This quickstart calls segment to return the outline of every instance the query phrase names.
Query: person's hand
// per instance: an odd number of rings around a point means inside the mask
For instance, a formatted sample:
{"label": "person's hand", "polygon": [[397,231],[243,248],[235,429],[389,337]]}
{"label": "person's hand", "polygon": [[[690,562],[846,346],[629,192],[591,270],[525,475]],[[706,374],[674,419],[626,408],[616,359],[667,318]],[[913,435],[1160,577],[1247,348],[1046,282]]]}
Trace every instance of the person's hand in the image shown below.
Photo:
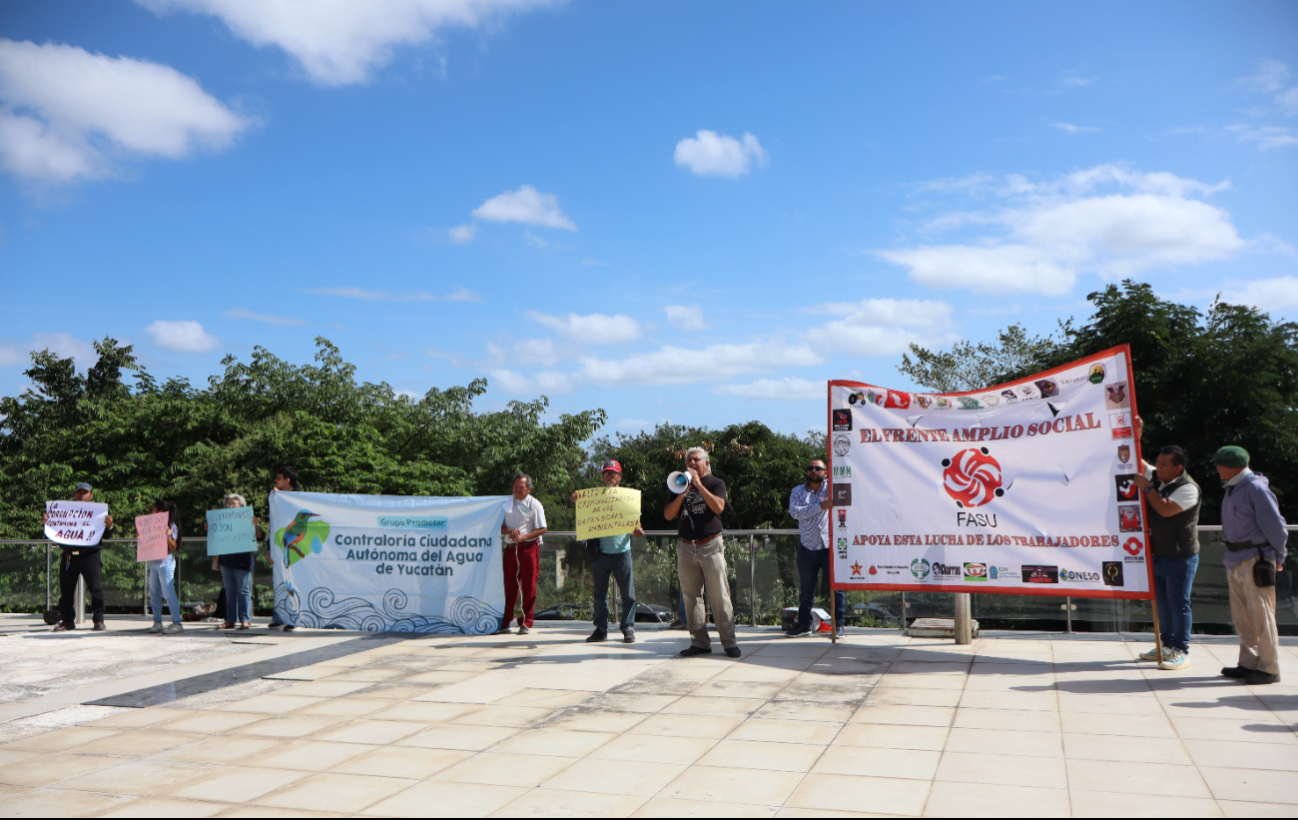
{"label": "person's hand", "polygon": [[208,526],[207,522],[204,522],[204,527],[205,531],[208,531]]}
{"label": "person's hand", "polygon": [[219,556],[212,556],[212,563],[211,567],[213,571],[218,571],[220,567],[219,566]]}
{"label": "person's hand", "polygon": [[1141,440],[1143,433],[1143,419],[1138,415],[1136,415],[1133,420],[1134,431],[1136,439]]}
{"label": "person's hand", "polygon": [[1145,490],[1152,486],[1152,481],[1148,478],[1146,476],[1137,474],[1132,480],[1132,483],[1141,490]]}
{"label": "person's hand", "polygon": [[826,499],[821,501],[819,506],[823,510],[827,510],[831,509],[833,505],[831,499],[826,498]]}
{"label": "person's hand", "polygon": [[578,495],[576,491],[574,491],[571,496],[571,500],[574,504],[578,499]]}
{"label": "person's hand", "polygon": [[41,521],[42,525],[46,524],[48,520],[48,515],[44,512],[41,517]]}
{"label": "person's hand", "polygon": [[632,533],[634,537],[643,537],[645,533],[642,527],[637,524]]}
{"label": "person's hand", "polygon": [[114,521],[113,516],[109,515],[105,517],[105,524],[106,528],[113,526]]}
{"label": "person's hand", "polygon": [[700,477],[697,471],[693,468],[687,466],[686,472],[690,477],[691,481],[691,485],[698,485],[700,481]]}

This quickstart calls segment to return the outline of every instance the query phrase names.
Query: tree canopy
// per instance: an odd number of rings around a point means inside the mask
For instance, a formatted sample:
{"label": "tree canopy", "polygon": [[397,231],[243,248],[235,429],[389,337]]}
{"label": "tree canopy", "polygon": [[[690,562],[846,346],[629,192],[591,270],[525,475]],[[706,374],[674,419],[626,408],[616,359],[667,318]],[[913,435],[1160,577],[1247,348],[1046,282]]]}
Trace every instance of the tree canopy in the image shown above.
{"label": "tree canopy", "polygon": [[315,364],[295,366],[258,347],[246,364],[231,356],[223,360],[224,371],[199,390],[180,378],[160,383],[137,362],[132,349],[106,337],[95,345],[99,360],[81,376],[72,362],[45,351],[33,354],[33,366],[24,373],[33,385],[20,396],[0,398],[0,538],[38,538],[44,500],[69,496],[76,481],[89,481],[96,489],[96,500],[109,502],[123,534],[129,534],[132,516],[147,512],[155,500],[168,497],[180,504],[191,532],[200,527],[202,511],[216,507],[227,492],[238,492],[262,507],[276,468],[289,464],[299,472],[304,489],[323,492],[411,495],[504,495],[516,470],[526,471],[540,482],[565,484],[586,459],[582,446],[606,421],[602,409],[560,416],[556,423],[543,422],[548,401],[512,402],[499,412],[475,412],[473,402],[487,390],[485,379],[445,390],[431,389],[420,399],[399,393],[387,384],[357,383],[355,369],[328,340],[318,337]]}
{"label": "tree canopy", "polygon": [[1096,310],[1086,323],[1077,327],[1071,319],[1061,323],[1056,335],[1032,338],[1017,324],[1001,332],[996,343],[958,344],[949,351],[932,351],[913,345],[899,369],[921,385],[940,392],[980,388],[1021,378],[1123,344],[1130,344],[1138,409],[1145,424],[1143,442],[1148,459],[1163,445],[1178,444],[1189,454],[1189,470],[1204,489],[1203,523],[1217,523],[1221,493],[1211,457],[1221,445],[1238,444],[1251,452],[1253,469],[1268,476],[1289,522],[1298,521],[1298,323],[1275,321],[1256,308],[1217,301],[1205,312],[1158,297],[1148,284],[1126,281],[1087,296]]}

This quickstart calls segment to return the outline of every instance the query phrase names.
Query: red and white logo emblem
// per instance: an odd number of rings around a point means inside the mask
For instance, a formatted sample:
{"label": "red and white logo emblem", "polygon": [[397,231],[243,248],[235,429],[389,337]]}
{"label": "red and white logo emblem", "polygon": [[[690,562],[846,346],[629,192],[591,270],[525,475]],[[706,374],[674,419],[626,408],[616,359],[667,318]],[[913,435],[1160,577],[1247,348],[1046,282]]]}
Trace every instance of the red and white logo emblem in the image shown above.
{"label": "red and white logo emblem", "polygon": [[994,498],[1003,495],[1001,466],[995,458],[991,457],[987,448],[971,449],[959,452],[953,459],[944,459],[942,464],[945,469],[943,473],[944,489],[961,507],[976,507],[986,504]]}

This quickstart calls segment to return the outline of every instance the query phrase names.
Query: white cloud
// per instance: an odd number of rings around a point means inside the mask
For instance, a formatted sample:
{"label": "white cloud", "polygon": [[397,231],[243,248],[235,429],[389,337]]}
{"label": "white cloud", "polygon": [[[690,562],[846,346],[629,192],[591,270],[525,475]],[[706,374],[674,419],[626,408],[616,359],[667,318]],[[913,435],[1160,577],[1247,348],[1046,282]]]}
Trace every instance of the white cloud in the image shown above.
{"label": "white cloud", "polygon": [[191,353],[206,353],[221,346],[221,341],[205,331],[201,323],[191,320],[156,320],[145,329],[152,338],[155,345],[166,350]]}
{"label": "white cloud", "polygon": [[490,371],[497,386],[513,394],[566,393],[585,386],[676,385],[722,381],[745,375],[763,373],[789,367],[799,367],[822,364],[822,358],[807,346],[770,342],[726,343],[695,349],[670,346],[617,359],[590,357],[578,358],[579,368],[573,372],[544,371],[530,375],[502,369]]}
{"label": "white cloud", "polygon": [[1052,123],[1052,127],[1063,131],[1069,134],[1101,132],[1101,128],[1095,127],[1081,126],[1069,123],[1060,122]]}
{"label": "white cloud", "polygon": [[299,326],[307,324],[304,320],[294,318],[282,317],[271,315],[259,314],[245,308],[235,308],[225,312],[226,317],[251,320],[274,325],[289,326]]}
{"label": "white cloud", "polygon": [[0,166],[19,176],[50,182],[67,182],[110,175],[116,158],[138,156],[180,159],[199,149],[222,150],[251,124],[202,90],[197,81],[165,65],[123,57],[113,58],[72,46],[0,40]]}
{"label": "white cloud", "polygon": [[[1247,246],[1232,224],[1229,212],[1197,199],[1228,187],[1228,183],[1209,184],[1163,172],[1142,173],[1116,165],[1102,165],[1040,184],[1012,174],[999,191],[1000,210],[958,214],[933,221],[929,228],[964,228],[975,234],[960,241],[876,252],[883,259],[909,268],[912,280],[929,287],[964,288],[992,292],[1021,291],[1057,296],[1069,293],[1082,273],[1094,273],[1107,278],[1133,275],[1150,269],[1189,265],[1227,258]],[[1000,229],[988,234],[984,225]]]}
{"label": "white cloud", "polygon": [[750,383],[723,385],[716,387],[713,392],[746,400],[825,400],[827,395],[826,382],[813,382],[802,378],[788,377],[781,379],[760,379]]}
{"label": "white cloud", "polygon": [[539,249],[546,249],[551,243],[547,240],[534,234],[529,230],[525,230],[523,236],[524,242]]}
{"label": "white cloud", "polygon": [[571,312],[564,316],[555,316],[528,310],[528,316],[540,324],[578,342],[588,344],[617,344],[632,341],[640,337],[644,331],[639,322],[624,314],[609,315],[599,314],[579,315]]}
{"label": "white cloud", "polygon": [[1050,250],[1015,244],[987,246],[956,245],[922,246],[911,249],[879,252],[879,256],[890,262],[910,268],[910,278],[918,284],[938,288],[967,288],[992,292],[1019,291],[1040,293],[1046,295],[1062,295],[1070,292],[1076,280],[1076,271],[1057,262]]}
{"label": "white cloud", "polygon": [[808,331],[807,336],[816,349],[828,356],[837,355],[864,356],[893,355],[905,351],[912,342],[931,346],[946,344],[957,339],[949,330],[953,308],[943,301],[926,300],[864,299],[858,302],[824,304],[814,311],[838,317]]}
{"label": "white cloud", "polygon": [[1060,84],[1067,87],[1085,87],[1095,82],[1099,78],[1095,76],[1085,76],[1069,75],[1060,79]]}
{"label": "white cloud", "polygon": [[98,361],[98,355],[92,343],[75,338],[65,332],[49,333],[38,332],[32,334],[32,342],[5,342],[0,339],[0,366],[25,365],[30,363],[30,353],[47,349],[61,358],[73,358],[76,368],[85,369]]}
{"label": "white cloud", "polygon": [[473,217],[483,220],[501,222],[513,222],[574,231],[578,228],[562,211],[554,194],[542,194],[530,185],[523,185],[516,191],[506,191],[486,201],[472,212]]}
{"label": "white cloud", "polygon": [[475,237],[477,229],[477,225],[473,223],[468,223],[453,227],[448,230],[448,235],[451,241],[456,244],[466,244],[473,241]]}
{"label": "white cloud", "polygon": [[697,305],[669,305],[664,308],[669,323],[676,328],[689,331],[706,329],[708,327],[701,306]]}
{"label": "white cloud", "polygon": [[1254,74],[1242,79],[1241,82],[1259,92],[1273,94],[1284,90],[1288,83],[1291,76],[1290,70],[1286,64],[1280,61],[1268,58],[1263,60]]}
{"label": "white cloud", "polygon": [[1287,276],[1270,279],[1236,283],[1223,294],[1224,300],[1231,303],[1250,305],[1267,312],[1285,308],[1298,308],[1298,277]]}
{"label": "white cloud", "polygon": [[1257,144],[1258,148],[1263,151],[1298,146],[1298,129],[1282,126],[1255,126],[1244,124],[1236,124],[1226,129],[1235,134],[1239,142]]}
{"label": "white cloud", "polygon": [[218,17],[237,36],[257,46],[276,46],[294,57],[309,77],[320,85],[337,86],[366,82],[373,70],[389,63],[396,47],[420,45],[435,40],[440,30],[451,27],[487,28],[511,11],[523,10],[546,4],[548,0],[384,0],[380,2],[355,2],[351,0],[137,0],[157,12],[185,11]]}
{"label": "white cloud", "polygon": [[480,303],[485,301],[481,294],[475,291],[470,290],[461,286],[457,286],[456,290],[444,298],[445,301],[461,302],[476,302]]}
{"label": "white cloud", "polygon": [[528,339],[509,345],[490,343],[486,345],[489,361],[493,363],[518,367],[533,365],[551,366],[558,362],[563,354],[562,349],[551,339]]}
{"label": "white cloud", "polygon": [[699,130],[694,137],[683,139],[676,145],[674,158],[676,166],[687,168],[696,175],[737,178],[748,173],[752,162],[763,165],[767,162],[767,155],[757,138],[749,133],[743,133],[742,141],[710,130]]}

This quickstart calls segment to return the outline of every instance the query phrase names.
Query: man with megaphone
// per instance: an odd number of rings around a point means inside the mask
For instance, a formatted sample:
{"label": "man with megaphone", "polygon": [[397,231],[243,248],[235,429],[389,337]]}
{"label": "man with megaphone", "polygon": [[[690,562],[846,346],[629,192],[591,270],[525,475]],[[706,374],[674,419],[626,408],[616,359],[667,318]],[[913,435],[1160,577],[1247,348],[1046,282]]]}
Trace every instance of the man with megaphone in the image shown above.
{"label": "man with megaphone", "polygon": [[664,514],[666,520],[678,520],[677,566],[682,596],[685,602],[691,645],[679,653],[685,658],[712,653],[703,598],[705,589],[725,654],[735,659],[742,653],[737,645],[724,552],[721,515],[725,508],[727,488],[724,482],[711,474],[709,454],[703,447],[691,447],[686,454],[686,472],[689,478],[689,485],[667,504]]}

